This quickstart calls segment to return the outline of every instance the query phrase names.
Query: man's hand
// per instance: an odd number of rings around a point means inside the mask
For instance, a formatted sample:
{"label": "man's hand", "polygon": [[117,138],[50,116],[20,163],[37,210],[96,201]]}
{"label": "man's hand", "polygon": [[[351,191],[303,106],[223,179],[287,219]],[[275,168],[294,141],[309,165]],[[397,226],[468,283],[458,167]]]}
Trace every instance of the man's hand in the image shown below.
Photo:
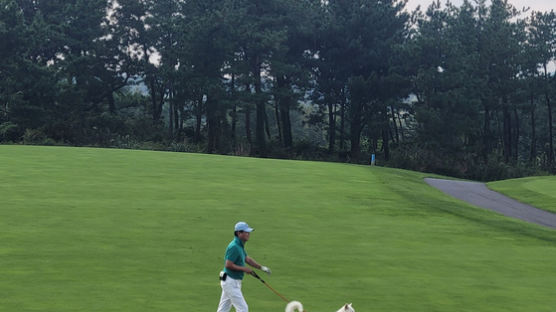
{"label": "man's hand", "polygon": [[252,274],[253,270],[250,268],[246,266],[244,268],[243,266],[243,271],[248,274]]}
{"label": "man's hand", "polygon": [[265,266],[261,266],[261,270],[266,273],[270,275],[271,274],[271,270],[269,268]]}

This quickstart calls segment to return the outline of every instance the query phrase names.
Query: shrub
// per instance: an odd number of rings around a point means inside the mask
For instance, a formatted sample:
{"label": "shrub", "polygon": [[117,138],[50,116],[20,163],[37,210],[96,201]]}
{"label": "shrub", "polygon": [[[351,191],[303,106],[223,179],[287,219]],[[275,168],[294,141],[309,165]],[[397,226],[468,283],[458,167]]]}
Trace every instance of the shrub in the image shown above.
{"label": "shrub", "polygon": [[26,129],[24,134],[23,137],[23,142],[24,144],[33,145],[48,145],[46,146],[56,145],[56,141],[51,138],[48,137],[42,130],[38,129]]}
{"label": "shrub", "polygon": [[200,144],[187,143],[187,142],[180,143],[172,142],[170,145],[170,151],[177,152],[197,153],[201,153],[204,152],[204,147]]}
{"label": "shrub", "polygon": [[0,142],[15,142],[19,141],[22,135],[19,127],[17,124],[10,122],[5,122],[1,124],[0,125]]}

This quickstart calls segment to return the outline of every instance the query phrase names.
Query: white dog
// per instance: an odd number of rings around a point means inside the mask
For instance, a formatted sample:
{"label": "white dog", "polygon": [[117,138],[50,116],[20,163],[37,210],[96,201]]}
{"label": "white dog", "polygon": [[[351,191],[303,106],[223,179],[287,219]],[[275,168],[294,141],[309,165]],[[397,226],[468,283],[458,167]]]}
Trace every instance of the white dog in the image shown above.
{"label": "white dog", "polygon": [[348,303],[350,304],[346,304],[341,308],[336,312],[355,312],[355,311],[352,306],[352,303]]}
{"label": "white dog", "polygon": [[[293,301],[287,304],[285,311],[288,312],[296,312],[294,311],[302,312],[304,311],[301,303],[297,301]],[[336,312],[356,312],[353,308],[351,302],[350,304],[346,304],[341,308]]]}

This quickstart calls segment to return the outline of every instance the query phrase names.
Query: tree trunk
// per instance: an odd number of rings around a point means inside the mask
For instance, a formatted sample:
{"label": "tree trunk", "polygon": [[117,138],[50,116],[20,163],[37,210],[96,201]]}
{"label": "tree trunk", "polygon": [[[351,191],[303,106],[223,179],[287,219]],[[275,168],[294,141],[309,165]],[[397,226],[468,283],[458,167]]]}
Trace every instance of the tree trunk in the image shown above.
{"label": "tree trunk", "polygon": [[172,139],[173,139],[174,135],[173,127],[174,113],[174,107],[173,96],[171,92],[170,94],[169,104],[170,106],[168,112],[168,124],[169,138]]}
{"label": "tree trunk", "polygon": [[151,78],[150,83],[150,88],[152,107],[152,117],[154,122],[160,120],[161,115],[162,111],[162,107],[164,103],[164,99],[165,93],[162,84],[158,83],[155,78]]}
{"label": "tree trunk", "polygon": [[[400,139],[400,138],[397,125],[396,120],[394,109],[394,107],[393,106],[389,106],[391,111],[392,118],[394,130],[395,135],[396,143],[399,143]],[[389,117],[388,120],[389,122]]]}
{"label": "tree trunk", "polygon": [[110,92],[108,95],[109,110],[110,114],[115,114],[116,112],[116,110],[114,96],[113,92]]}
{"label": "tree trunk", "polygon": [[404,140],[403,126],[402,122],[399,111],[399,110],[400,109],[396,110],[396,115],[399,122],[399,125],[400,137],[403,142]]}
{"label": "tree trunk", "polygon": [[161,88],[159,91],[159,97],[160,95],[159,102],[157,108],[156,119],[154,120],[160,120],[160,119],[162,115],[162,110],[164,103],[165,92],[164,89]]}
{"label": "tree trunk", "polygon": [[[252,145],[253,145],[251,133],[251,116],[250,112],[251,108],[250,103],[244,103],[245,107],[245,124],[246,136],[247,140],[250,145],[250,150],[252,150]],[[249,83],[247,83],[246,86],[246,92],[251,92],[251,87]]]}
{"label": "tree trunk", "polygon": [[180,135],[180,111],[178,103],[174,102],[174,127],[177,137],[178,139]]}
{"label": "tree trunk", "polygon": [[530,160],[531,164],[536,165],[537,150],[536,149],[536,121],[535,114],[536,108],[534,98],[534,94],[532,91],[530,97],[531,120],[531,143],[530,156]]}
{"label": "tree trunk", "polygon": [[483,145],[482,154],[485,163],[488,163],[488,157],[490,153],[490,113],[489,108],[485,105],[484,121],[483,130]]}
{"label": "tree trunk", "polygon": [[157,106],[157,98],[156,93],[157,95],[157,89],[155,85],[154,80],[152,77],[150,80],[149,86],[150,84],[150,93],[152,108],[151,113],[153,122],[157,120],[156,116]]}
{"label": "tree trunk", "polygon": [[268,115],[266,111],[266,106],[265,104],[264,115],[265,131],[267,135],[267,139],[270,141],[272,139],[271,137],[269,125]]}
{"label": "tree trunk", "polygon": [[284,78],[280,75],[278,75],[277,80],[277,85],[276,92],[274,98],[275,105],[274,106],[275,110],[276,126],[277,124],[278,134],[278,139],[280,143],[283,143],[283,136],[282,129],[283,119],[281,122],[280,111],[280,107],[282,106],[282,102],[284,101],[282,94],[282,87],[284,83]]}
{"label": "tree trunk", "polygon": [[203,99],[203,95],[201,94],[199,99],[197,100],[196,111],[196,126],[195,130],[194,141],[197,143],[199,143],[201,139],[201,134],[202,112]]}
{"label": "tree trunk", "polygon": [[351,157],[354,161],[358,161],[360,157],[360,136],[361,132],[362,124],[361,118],[362,104],[354,101],[353,100],[352,105],[350,134],[351,148]]}
{"label": "tree trunk", "polygon": [[345,142],[344,144],[345,138],[345,117],[346,97],[344,91],[344,89],[342,89],[341,93],[341,97],[340,106],[341,104],[340,113],[341,120],[340,129],[340,150],[344,151],[345,146]]}
{"label": "tree trunk", "polygon": [[514,107],[514,121],[515,119],[514,126],[514,137],[513,141],[514,151],[513,157],[514,163],[518,164],[517,163],[519,154],[519,145],[520,131],[520,127],[519,116],[517,107]]}
{"label": "tree trunk", "polygon": [[217,140],[218,133],[219,129],[219,122],[217,114],[217,102],[211,98],[207,98],[206,105],[207,127],[208,137],[207,152],[212,153],[216,151],[218,147]]}
{"label": "tree trunk", "polygon": [[290,114],[290,99],[288,98],[287,100],[282,103],[281,104],[280,108],[281,112],[282,126],[283,137],[284,147],[289,148],[293,146],[292,132]]}
{"label": "tree trunk", "polygon": [[231,139],[234,150],[237,143],[236,133],[237,117],[237,105],[235,101],[232,108],[231,117],[232,118],[231,123]]}
{"label": "tree trunk", "polygon": [[277,122],[278,127],[280,134],[280,139],[283,144],[285,148],[292,148],[292,143],[291,122],[289,112],[292,99],[289,94],[288,83],[286,77],[282,75],[278,75],[277,82],[277,93],[276,100],[278,105],[276,107],[277,121],[279,118],[280,122]]}
{"label": "tree trunk", "polygon": [[185,103],[182,103],[182,105],[180,105],[180,116],[179,125],[179,129],[183,131],[184,127],[185,117],[186,119],[185,112]]}
{"label": "tree trunk", "polygon": [[283,143],[282,127],[281,123],[280,112],[279,108],[280,104],[278,100],[275,100],[275,104],[274,106],[275,110],[275,114],[276,124],[278,131],[278,139],[280,143]]}
{"label": "tree trunk", "polygon": [[512,133],[511,116],[509,111],[507,107],[507,102],[506,104],[504,100],[503,107],[503,140],[504,162],[509,163],[511,158],[512,152]]}
{"label": "tree trunk", "polygon": [[552,112],[550,98],[548,92],[549,91],[546,91],[545,96],[547,106],[548,114],[548,121],[549,137],[549,141],[548,162],[548,166],[551,168],[554,160],[553,133],[552,118]]}
{"label": "tree trunk", "polygon": [[175,91],[172,95],[173,111],[173,116],[174,120],[172,121],[173,120],[169,121],[174,123],[174,135],[177,140],[180,132],[179,125],[180,118],[179,115],[179,105],[176,100],[177,96],[176,97]]}
{"label": "tree trunk", "polygon": [[264,130],[266,113],[265,112],[265,104],[262,98],[261,77],[261,65],[257,57],[253,65],[252,72],[253,72],[256,97],[256,135],[255,154],[264,157],[266,155],[265,128]]}
{"label": "tree trunk", "polygon": [[235,149],[236,145],[236,135],[237,113],[237,100],[235,96],[235,75],[236,74],[232,73],[231,80],[231,98],[233,102],[233,104],[231,114],[231,140],[233,149]]}
{"label": "tree trunk", "polygon": [[390,130],[389,123],[387,122],[385,122],[382,131],[382,143],[384,154],[384,160],[387,161],[389,160],[389,134]]}
{"label": "tree trunk", "polygon": [[327,97],[328,114],[329,118],[329,130],[328,128],[329,134],[328,136],[329,140],[329,146],[328,151],[330,154],[334,153],[336,136],[336,125],[335,108],[335,104],[333,103],[333,99],[331,99],[328,95]]}
{"label": "tree trunk", "polygon": [[547,69],[547,65],[545,62],[544,66],[545,82],[545,98],[547,107],[548,115],[549,142],[548,161],[548,165],[551,169],[554,159],[553,135],[553,133],[552,112],[550,99],[548,86],[549,80],[548,82],[549,78]]}

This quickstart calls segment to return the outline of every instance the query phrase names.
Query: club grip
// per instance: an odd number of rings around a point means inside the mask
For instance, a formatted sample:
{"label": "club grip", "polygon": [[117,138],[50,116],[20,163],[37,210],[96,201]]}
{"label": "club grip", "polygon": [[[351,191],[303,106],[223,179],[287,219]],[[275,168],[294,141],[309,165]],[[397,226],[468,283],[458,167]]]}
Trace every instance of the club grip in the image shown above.
{"label": "club grip", "polygon": [[256,278],[260,280],[264,283],[264,282],[260,277],[255,271],[252,271],[251,275],[252,275]]}

